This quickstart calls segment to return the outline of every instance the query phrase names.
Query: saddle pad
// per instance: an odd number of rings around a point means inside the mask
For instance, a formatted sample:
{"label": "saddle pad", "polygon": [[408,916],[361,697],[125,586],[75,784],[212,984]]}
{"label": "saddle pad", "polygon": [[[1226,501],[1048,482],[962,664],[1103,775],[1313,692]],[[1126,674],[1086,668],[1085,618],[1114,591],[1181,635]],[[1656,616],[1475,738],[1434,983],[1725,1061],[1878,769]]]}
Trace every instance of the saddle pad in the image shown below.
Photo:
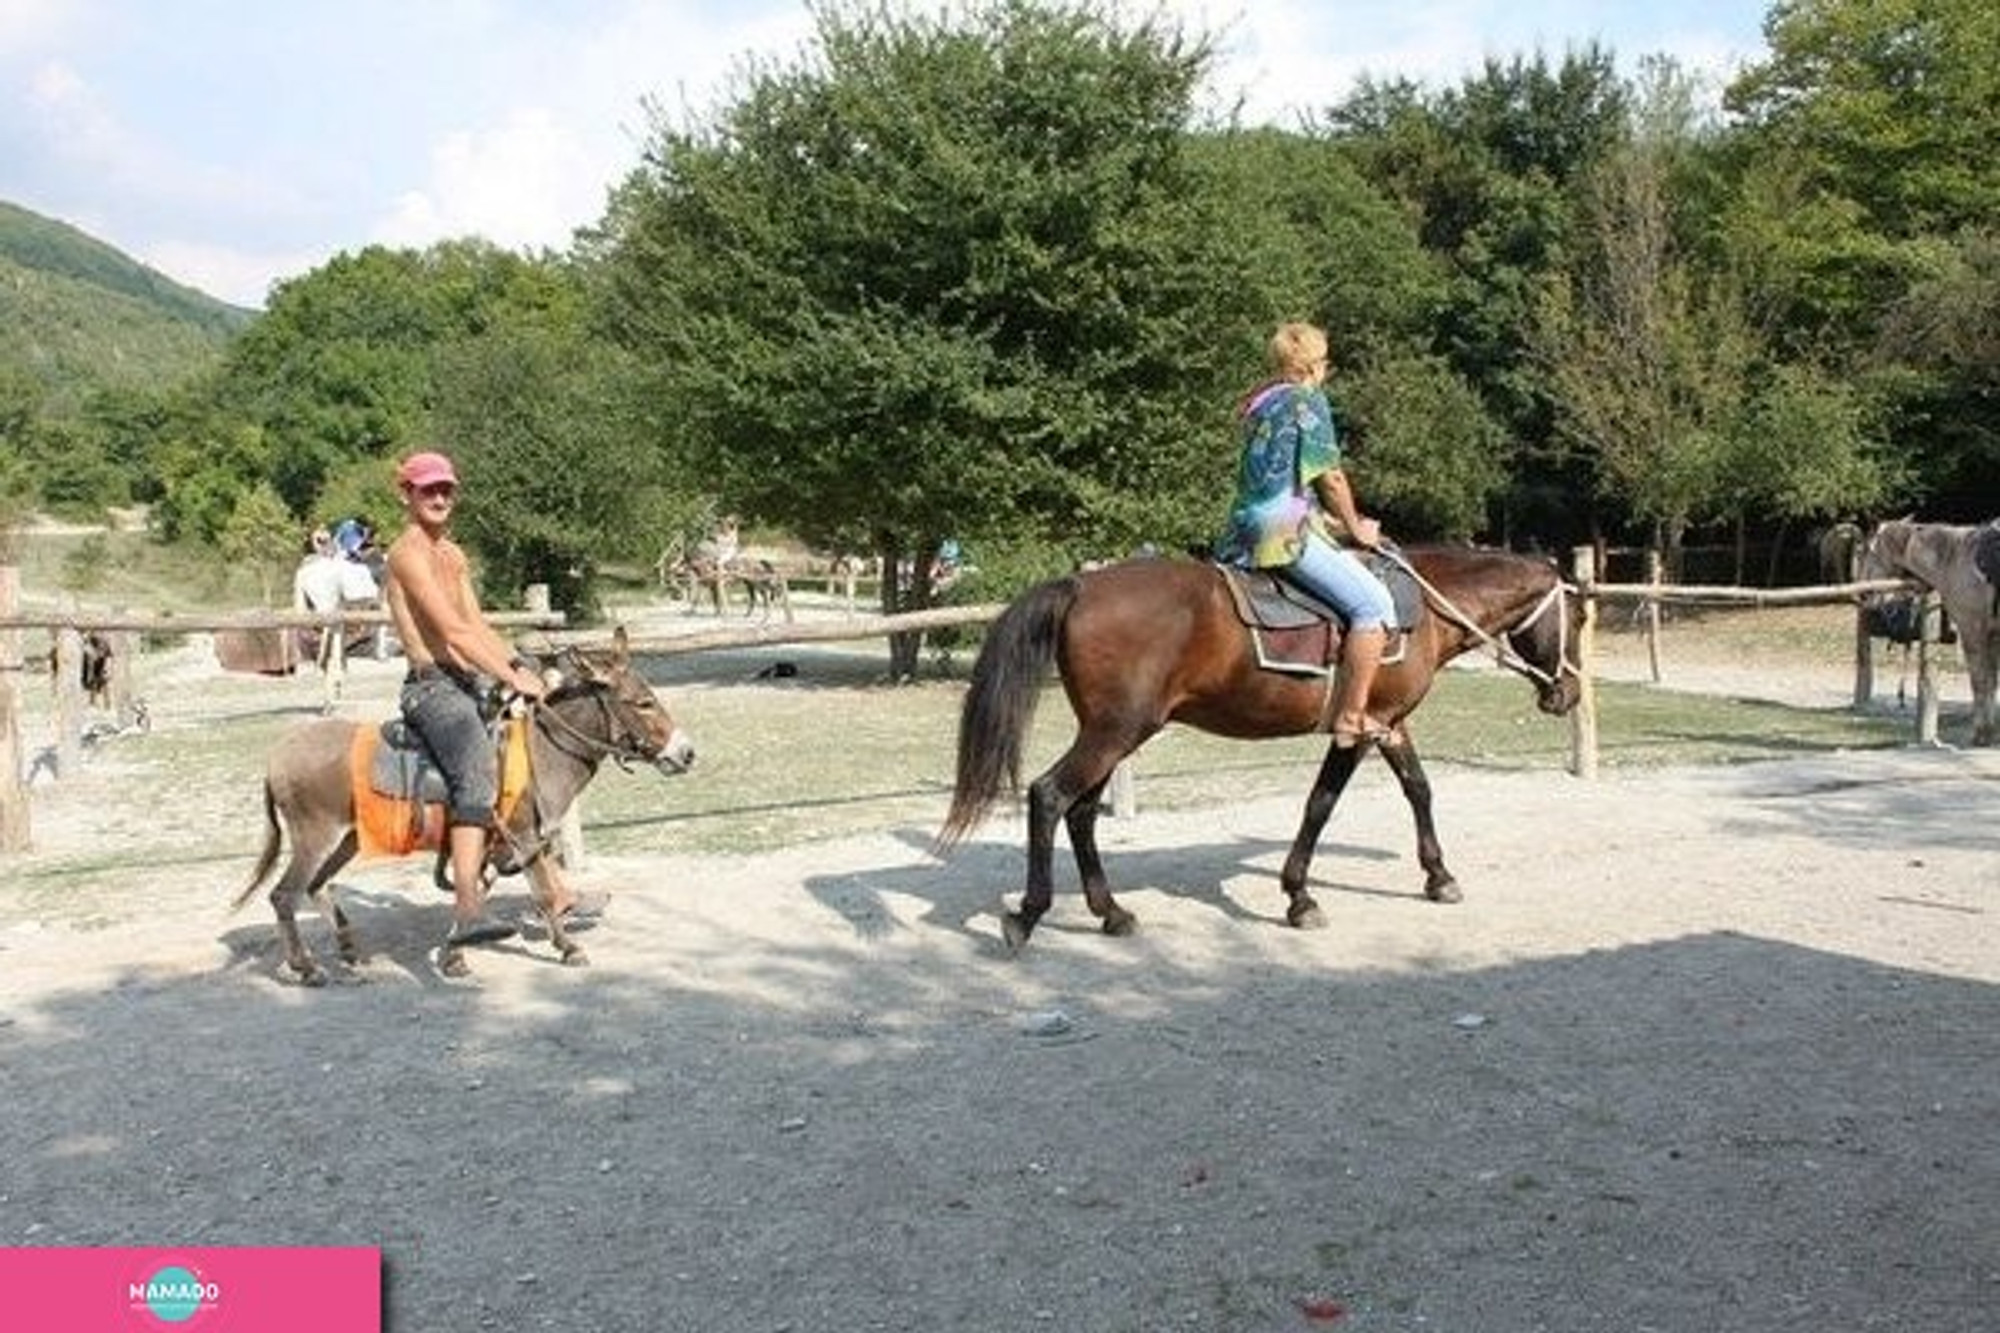
{"label": "saddle pad", "polygon": [[[358,728],[350,766],[355,794],[357,829],[364,854],[393,855],[440,846],[448,790],[443,775],[416,734],[401,718],[391,718],[376,729]],[[494,822],[505,824],[528,789],[531,776],[525,718],[509,718],[495,739],[500,748],[500,794]]]}
{"label": "saddle pad", "polygon": [[[1344,623],[1332,607],[1274,571],[1243,569],[1217,564],[1240,619],[1249,630],[1260,669],[1315,677],[1328,676],[1338,668]],[[1415,625],[1422,611],[1421,591],[1412,576],[1400,565],[1376,557],[1371,568],[1388,583],[1397,607],[1397,623],[1383,660],[1385,666],[1398,663],[1408,645],[1408,630]]]}
{"label": "saddle pad", "polygon": [[[1239,616],[1246,625],[1280,630],[1308,626],[1327,620],[1342,621],[1337,609],[1283,575],[1281,570],[1249,570],[1218,564],[1233,593]],[[1424,609],[1422,591],[1412,573],[1401,563],[1372,551],[1362,556],[1363,562],[1389,589],[1395,609],[1395,628],[1407,631],[1419,626]]]}
{"label": "saddle pad", "polygon": [[[422,848],[433,849],[442,845],[445,822],[442,802],[411,800],[417,781],[410,752],[384,745],[378,729],[357,726],[350,754],[350,773],[359,856],[368,857],[400,856]],[[399,775],[384,783],[376,770],[383,765],[393,774],[411,773],[406,786],[397,785],[405,780]],[[389,791],[377,790],[387,784]]]}

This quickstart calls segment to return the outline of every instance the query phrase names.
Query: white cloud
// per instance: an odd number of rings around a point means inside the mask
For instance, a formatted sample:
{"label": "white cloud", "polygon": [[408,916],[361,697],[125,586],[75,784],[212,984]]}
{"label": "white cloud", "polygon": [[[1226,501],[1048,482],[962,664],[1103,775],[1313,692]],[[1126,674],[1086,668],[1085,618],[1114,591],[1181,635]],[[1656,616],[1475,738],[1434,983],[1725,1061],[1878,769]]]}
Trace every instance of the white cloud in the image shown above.
{"label": "white cloud", "polygon": [[547,108],[531,107],[512,110],[498,125],[483,131],[454,131],[437,143],[432,152],[430,175],[424,186],[397,199],[391,213],[375,226],[373,240],[384,244],[419,247],[450,237],[478,235],[507,248],[561,247],[584,218],[577,215],[577,200],[595,191],[600,195],[604,183],[576,138],[562,129]]}

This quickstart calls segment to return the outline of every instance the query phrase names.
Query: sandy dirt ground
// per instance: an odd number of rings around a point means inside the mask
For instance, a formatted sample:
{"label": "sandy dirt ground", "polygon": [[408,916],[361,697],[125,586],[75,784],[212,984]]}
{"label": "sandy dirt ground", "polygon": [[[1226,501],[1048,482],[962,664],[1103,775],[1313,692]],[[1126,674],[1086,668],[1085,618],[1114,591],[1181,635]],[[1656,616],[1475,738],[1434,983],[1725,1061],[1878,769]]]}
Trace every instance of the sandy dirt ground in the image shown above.
{"label": "sandy dirt ground", "polygon": [[[1480,1330],[1889,1330],[1986,1333],[2000,1309],[2000,754],[1918,748],[1580,780],[1433,764],[1441,832],[1467,901],[1447,908],[1422,899],[1408,812],[1379,763],[1366,766],[1329,828],[1313,878],[1329,929],[1287,930],[1276,876],[1299,812],[1292,794],[1105,824],[1110,869],[1141,930],[1109,940],[1066,888],[1024,955],[1001,949],[995,911],[1021,875],[1019,817],[996,818],[946,863],[926,851],[936,823],[754,856],[591,857],[582,878],[618,895],[584,969],[561,968],[537,940],[482,951],[474,986],[440,984],[424,960],[448,913],[415,861],[348,873],[344,893],[373,957],[324,991],[284,983],[267,912],[224,913],[242,870],[163,863],[88,928],[0,917],[0,1244],[380,1245],[393,1330]],[[145,839],[166,802],[119,790],[114,775],[37,790],[37,839],[51,849]],[[1773,692],[1840,695],[1839,673],[1764,681]],[[1746,667],[1713,664],[1716,687],[1754,693]]]}

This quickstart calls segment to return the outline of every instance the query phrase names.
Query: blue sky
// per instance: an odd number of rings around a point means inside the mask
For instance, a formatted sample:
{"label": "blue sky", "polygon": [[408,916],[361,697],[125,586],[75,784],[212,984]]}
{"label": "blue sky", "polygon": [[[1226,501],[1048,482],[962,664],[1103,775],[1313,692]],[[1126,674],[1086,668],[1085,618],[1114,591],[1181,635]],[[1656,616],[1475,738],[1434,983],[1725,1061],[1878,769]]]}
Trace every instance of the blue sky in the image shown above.
{"label": "blue sky", "polygon": [[[74,224],[187,284],[241,305],[260,306],[271,283],[372,243],[416,246],[472,233],[509,247],[567,247],[572,231],[601,217],[607,191],[639,161],[652,103],[697,114],[726,103],[747,60],[795,63],[809,47],[813,23],[803,0],[0,0],[0,198]],[[1165,14],[1215,38],[1221,55],[1209,93],[1213,107],[1244,97],[1247,118],[1286,124],[1339,98],[1362,73],[1448,86],[1492,56],[1561,52],[1595,40],[1613,49],[1628,68],[1643,54],[1664,53],[1718,81],[1764,51],[1761,26],[1769,0],[1684,0],[1674,4],[1595,0],[1166,0],[1121,11]]]}

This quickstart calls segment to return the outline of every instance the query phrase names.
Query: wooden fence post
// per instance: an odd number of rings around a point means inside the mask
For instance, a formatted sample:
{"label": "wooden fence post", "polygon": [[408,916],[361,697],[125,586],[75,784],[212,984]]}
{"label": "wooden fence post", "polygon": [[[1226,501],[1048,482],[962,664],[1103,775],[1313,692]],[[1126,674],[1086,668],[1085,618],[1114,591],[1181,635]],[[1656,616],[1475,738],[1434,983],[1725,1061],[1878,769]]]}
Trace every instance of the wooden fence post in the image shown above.
{"label": "wooden fence post", "polygon": [[1111,802],[1111,815],[1120,820],[1135,818],[1137,811],[1135,778],[1131,766],[1131,757],[1129,756],[1115,766],[1108,782],[1107,789]]}
{"label": "wooden fence post", "polygon": [[[1656,597],[1648,600],[1646,607],[1647,617],[1646,639],[1648,650],[1651,683],[1658,684],[1663,680],[1661,657],[1661,603]],[[1655,549],[1648,549],[1648,583],[1657,589],[1664,582],[1664,565],[1662,553]]]}
{"label": "wooden fence post", "polygon": [[1919,643],[1917,742],[1926,745],[1937,745],[1939,736],[1939,688],[1935,645],[1941,646],[1942,630],[1942,612],[1935,592],[1927,589],[1920,596],[1918,612]]}
{"label": "wooden fence post", "polygon": [[1594,639],[1598,602],[1594,590],[1594,550],[1588,545],[1574,548],[1572,555],[1572,579],[1581,591],[1584,601],[1576,653],[1579,676],[1579,702],[1571,714],[1571,774],[1581,779],[1595,780],[1598,768],[1598,730],[1593,675]]}
{"label": "wooden fence post", "polygon": [[[0,851],[23,852],[31,847],[30,803],[22,777],[23,770],[19,723],[20,683],[24,670],[20,647],[21,631],[9,628],[0,631]],[[0,563],[0,616],[12,616],[18,613],[19,573],[17,566]]]}
{"label": "wooden fence post", "polygon": [[1868,607],[1864,604],[1858,604],[1855,613],[1855,672],[1852,705],[1857,711],[1871,705],[1874,694],[1872,640],[1868,627]]}

